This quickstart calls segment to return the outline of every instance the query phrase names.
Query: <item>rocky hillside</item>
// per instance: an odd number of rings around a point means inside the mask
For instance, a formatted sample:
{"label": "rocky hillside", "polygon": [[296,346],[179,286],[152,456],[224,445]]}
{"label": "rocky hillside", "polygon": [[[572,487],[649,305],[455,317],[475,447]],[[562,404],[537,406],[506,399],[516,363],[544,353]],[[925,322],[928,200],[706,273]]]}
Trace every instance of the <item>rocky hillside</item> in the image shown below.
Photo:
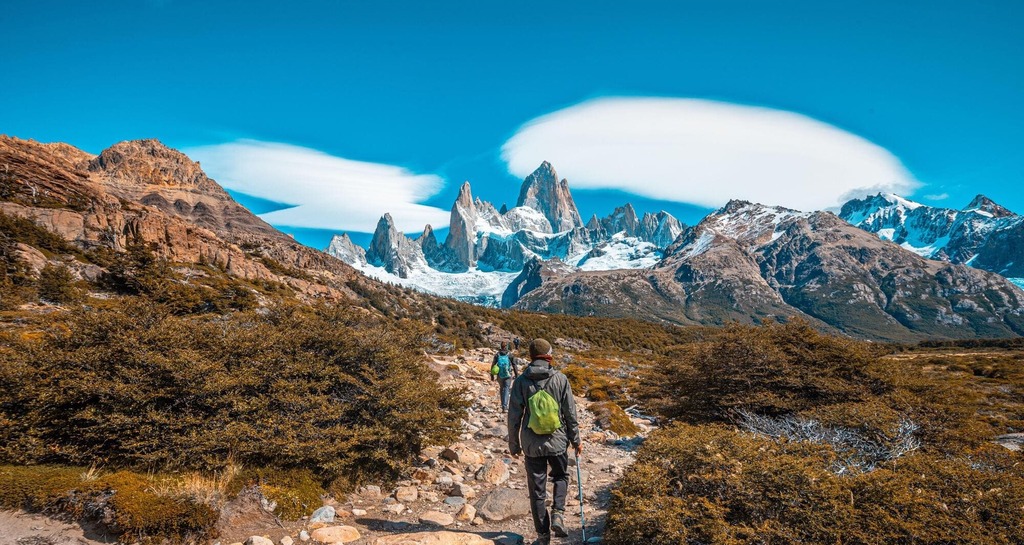
{"label": "rocky hillside", "polygon": [[1001,206],[983,195],[978,195],[965,208],[958,210],[928,206],[893,195],[881,194],[849,201],[841,208],[840,217],[861,228],[878,235],[922,256],[952,263],[963,264],[1000,274],[1009,278],[1024,278],[1024,218]]}
{"label": "rocky hillside", "polygon": [[734,200],[685,232],[667,251],[666,257],[651,269],[592,272],[555,270],[544,266],[526,268],[505,301],[515,301],[514,308],[585,315],[633,316],[682,324],[722,324],[732,321],[748,323],[767,318],[802,317],[824,329],[877,340],[907,340],[936,337],[1006,336],[1024,334],[1024,294],[1001,276],[961,265],[932,261],[855,227],[828,212],[806,213]]}
{"label": "rocky hillside", "polygon": [[373,277],[433,293],[495,306],[501,302],[503,293],[517,273],[533,260],[558,260],[566,267],[582,270],[604,270],[650,267],[661,258],[664,250],[684,230],[679,221],[664,211],[639,217],[630,203],[618,208],[606,218],[593,217],[584,225],[572,197],[567,179],[560,178],[550,163],[545,162],[522,183],[516,207],[509,209],[504,205],[499,208],[472,195],[470,183],[464,183],[452,208],[447,239],[438,242],[432,226],[426,225],[421,236],[413,240],[397,230],[390,215],[385,213],[378,224],[368,250],[356,246],[346,234],[335,236],[326,251]]}
{"label": "rocky hillside", "polygon": [[[304,297],[336,299],[355,297],[347,284],[366,281],[348,265],[321,252],[304,246],[267,224],[233,200],[217,183],[206,176],[197,162],[153,139],[119,143],[94,156],[66,144],[44,144],[0,135],[0,213],[29,219],[82,249],[105,248],[121,252],[134,240],[150,245],[159,257],[181,264],[210,264],[238,278],[281,282]],[[79,274],[95,275],[78,266]]]}

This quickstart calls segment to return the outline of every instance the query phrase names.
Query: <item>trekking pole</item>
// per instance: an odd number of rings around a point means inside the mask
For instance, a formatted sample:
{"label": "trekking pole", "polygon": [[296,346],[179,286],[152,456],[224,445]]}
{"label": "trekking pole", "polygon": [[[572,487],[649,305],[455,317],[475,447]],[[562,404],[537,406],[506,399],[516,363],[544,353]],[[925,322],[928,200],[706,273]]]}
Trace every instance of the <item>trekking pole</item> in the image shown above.
{"label": "trekking pole", "polygon": [[576,458],[576,463],[577,479],[579,498],[581,526],[582,540],[585,544],[586,540],[585,528],[584,507],[583,502],[584,502],[582,485],[581,466],[581,456],[578,454]]}

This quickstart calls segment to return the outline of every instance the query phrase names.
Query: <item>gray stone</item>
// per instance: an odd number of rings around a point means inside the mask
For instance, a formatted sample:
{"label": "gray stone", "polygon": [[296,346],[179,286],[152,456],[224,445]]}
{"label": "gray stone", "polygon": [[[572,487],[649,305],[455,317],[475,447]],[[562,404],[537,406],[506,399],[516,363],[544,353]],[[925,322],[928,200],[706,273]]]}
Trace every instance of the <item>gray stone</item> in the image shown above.
{"label": "gray stone", "polygon": [[482,497],[480,501],[475,506],[479,515],[485,519],[494,522],[501,521],[516,517],[529,515],[531,511],[530,504],[527,494],[523,491],[519,491],[506,488],[499,488]]}
{"label": "gray stone", "polygon": [[433,525],[444,527],[454,524],[454,520],[452,516],[446,513],[435,511],[428,511],[419,516],[419,523]]}
{"label": "gray stone", "polygon": [[336,511],[333,506],[327,505],[315,510],[309,519],[309,523],[318,523],[316,522],[330,523],[334,522],[336,515]]}

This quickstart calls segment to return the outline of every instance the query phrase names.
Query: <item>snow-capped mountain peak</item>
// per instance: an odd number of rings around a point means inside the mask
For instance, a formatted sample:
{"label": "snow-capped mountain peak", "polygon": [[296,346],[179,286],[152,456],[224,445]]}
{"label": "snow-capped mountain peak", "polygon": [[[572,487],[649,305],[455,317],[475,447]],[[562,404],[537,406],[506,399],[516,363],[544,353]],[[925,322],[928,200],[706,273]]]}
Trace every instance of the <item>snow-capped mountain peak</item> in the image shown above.
{"label": "snow-capped mountain peak", "polygon": [[624,205],[603,220],[595,215],[584,227],[565,179],[559,179],[552,165],[546,162],[523,181],[516,208],[497,210],[493,204],[473,196],[469,182],[463,183],[451,210],[448,237],[439,244],[429,224],[416,242],[396,230],[389,214],[383,215],[364,258],[348,238],[337,237],[327,251],[371,275],[405,285],[418,286],[426,291],[480,301],[479,293],[467,290],[487,289],[486,300],[494,302],[495,280],[484,280],[491,274],[506,284],[531,260],[559,260],[566,267],[587,270],[650,268],[661,259],[663,252],[683,231],[683,224],[666,212],[646,213],[640,220],[631,204]]}
{"label": "snow-capped mountain peak", "polygon": [[839,216],[854,225],[892,241],[924,257],[974,266],[1009,276],[1024,276],[1024,256],[1020,256],[1024,243],[1024,219],[983,195],[978,195],[962,210],[927,206],[896,196],[880,195],[852,200],[843,205]]}

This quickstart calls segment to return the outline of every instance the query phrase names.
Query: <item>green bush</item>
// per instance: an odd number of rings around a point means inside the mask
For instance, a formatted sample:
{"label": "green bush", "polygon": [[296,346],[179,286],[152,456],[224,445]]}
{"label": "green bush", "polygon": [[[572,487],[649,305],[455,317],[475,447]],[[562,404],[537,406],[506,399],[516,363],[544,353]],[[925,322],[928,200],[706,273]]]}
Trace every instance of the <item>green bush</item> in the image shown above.
{"label": "green bush", "polygon": [[59,304],[65,304],[77,302],[83,298],[82,290],[75,285],[75,281],[73,276],[66,266],[48,264],[41,269],[37,285],[37,289],[40,298],[46,301]]}
{"label": "green bush", "polygon": [[98,462],[110,467],[217,470],[230,456],[243,466],[311,469],[326,483],[342,475],[352,480],[396,477],[427,444],[447,444],[457,439],[466,403],[461,390],[440,387],[422,359],[421,326],[380,320],[344,308],[281,306],[265,311],[206,317],[176,316],[158,307],[127,299],[105,310],[75,311],[58,321],[41,341],[9,339],[0,353],[0,421],[9,425],[0,430],[0,459],[8,462],[85,465]]}

